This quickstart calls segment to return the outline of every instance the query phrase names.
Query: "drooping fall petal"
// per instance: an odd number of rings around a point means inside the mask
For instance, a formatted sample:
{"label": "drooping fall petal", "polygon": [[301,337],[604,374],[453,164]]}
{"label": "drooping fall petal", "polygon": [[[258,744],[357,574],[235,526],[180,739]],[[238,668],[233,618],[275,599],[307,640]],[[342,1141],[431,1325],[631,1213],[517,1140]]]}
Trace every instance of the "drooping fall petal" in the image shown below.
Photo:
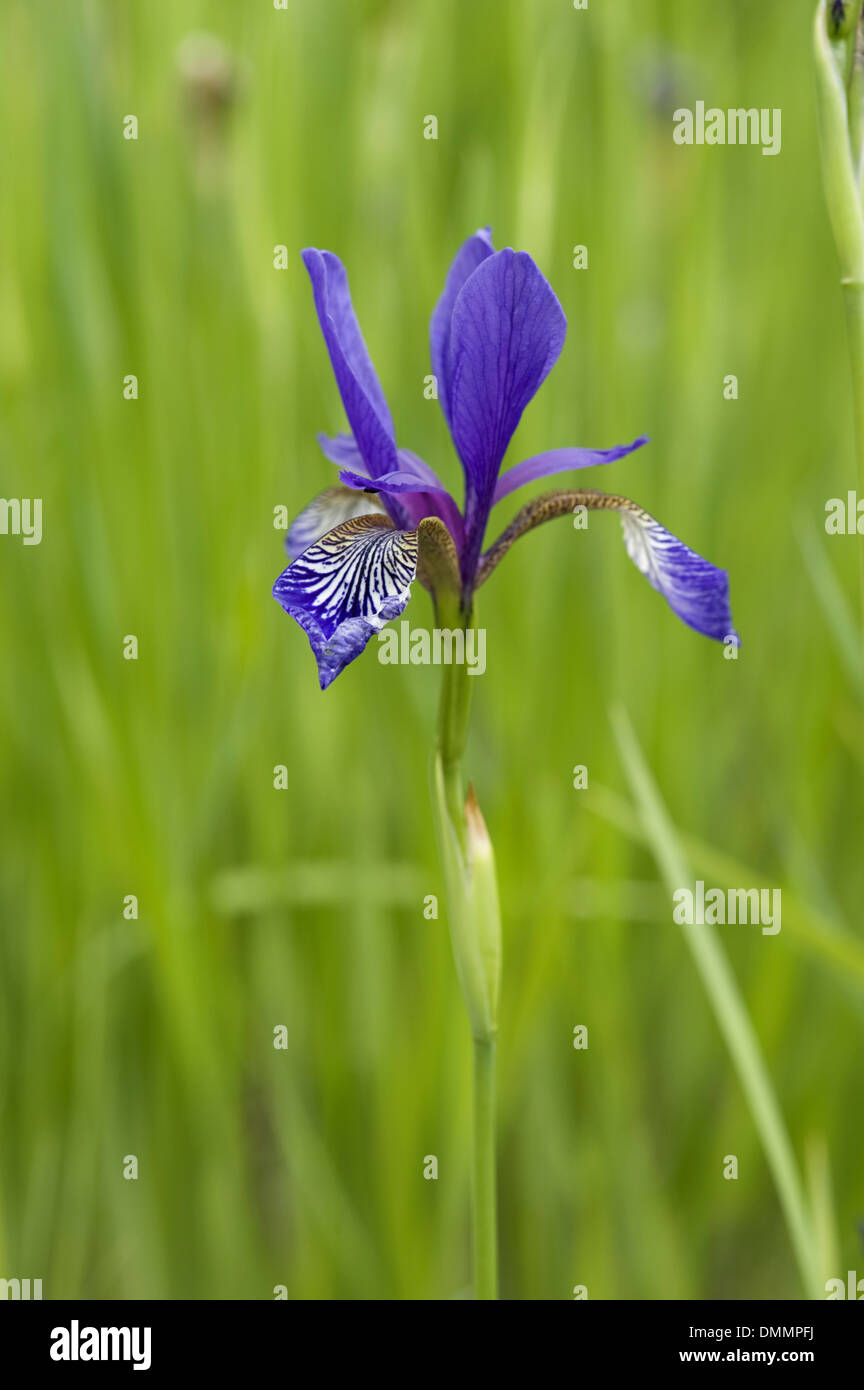
{"label": "drooping fall petal", "polygon": [[325,689],[341,671],[363,651],[371,637],[389,621],[399,616],[409,600],[413,581],[418,578],[436,600],[458,594],[459,580],[458,558],[452,536],[439,517],[425,517],[414,530],[396,529],[385,515],[363,515],[337,525],[309,547],[282,572],[273,588],[273,596],[306,632],[318,665],[320,688]]}
{"label": "drooping fall petal", "polygon": [[274,584],[273,596],[306,632],[318,665],[320,688],[324,689],[364,650],[371,637],[388,621],[400,615],[409,600],[411,584],[416,576],[418,552],[418,532],[396,529],[386,516],[366,515],[341,523],[321,537],[286,568]]}
{"label": "drooping fall petal", "polygon": [[665,528],[640,505],[623,497],[585,489],[549,493],[526,505],[490,549],[482,556],[477,575],[477,586],[485,581],[512,545],[521,535],[554,518],[574,513],[577,508],[613,511],[620,514],[627,553],[655,590],[660,593],[675,614],[692,629],[716,640],[740,644],[731,615],[728,574],[703,558]]}

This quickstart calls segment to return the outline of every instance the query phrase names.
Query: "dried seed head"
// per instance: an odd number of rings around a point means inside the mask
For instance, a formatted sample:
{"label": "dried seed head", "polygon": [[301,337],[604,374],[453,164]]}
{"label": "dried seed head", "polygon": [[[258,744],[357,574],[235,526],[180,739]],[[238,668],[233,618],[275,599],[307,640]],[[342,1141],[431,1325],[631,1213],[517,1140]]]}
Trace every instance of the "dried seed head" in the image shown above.
{"label": "dried seed head", "polygon": [[225,186],[231,117],[242,90],[244,72],[234,56],[221,40],[208,33],[191,33],[178,46],[176,57],[181,87],[181,93],[188,132],[194,180],[200,193],[207,196],[216,194]]}
{"label": "dried seed head", "polygon": [[210,34],[202,32],[189,34],[180,44],[177,51],[177,62],[185,98],[193,114],[205,121],[219,120],[234,104],[239,91],[238,67],[231,53],[221,40]]}

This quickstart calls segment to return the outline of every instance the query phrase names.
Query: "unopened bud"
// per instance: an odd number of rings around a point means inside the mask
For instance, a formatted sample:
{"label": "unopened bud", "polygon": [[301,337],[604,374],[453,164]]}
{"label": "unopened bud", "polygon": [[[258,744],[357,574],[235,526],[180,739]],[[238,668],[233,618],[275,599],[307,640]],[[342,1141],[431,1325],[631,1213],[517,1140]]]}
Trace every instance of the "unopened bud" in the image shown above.
{"label": "unopened bud", "polygon": [[465,811],[468,893],[476,926],[477,949],[482,962],[490,1032],[494,1033],[497,1022],[497,1014],[500,989],[501,949],[500,909],[493,847],[473,787],[469,783]]}
{"label": "unopened bud", "polygon": [[[459,813],[460,827],[453,823],[447,798],[440,755],[436,755],[433,764],[433,804],[436,814],[436,829],[447,887],[447,917],[457,972],[469,1015],[473,1037],[479,1041],[491,1041],[496,1034],[501,968],[501,938],[499,905],[493,849],[473,789],[469,788],[464,813]],[[460,828],[465,834],[461,843]]]}

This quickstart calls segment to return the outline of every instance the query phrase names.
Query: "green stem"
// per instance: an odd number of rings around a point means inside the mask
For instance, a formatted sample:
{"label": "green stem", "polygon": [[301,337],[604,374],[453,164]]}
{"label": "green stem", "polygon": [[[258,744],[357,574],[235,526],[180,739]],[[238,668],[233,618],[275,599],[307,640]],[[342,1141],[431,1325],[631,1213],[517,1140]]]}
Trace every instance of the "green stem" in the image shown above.
{"label": "green stem", "polygon": [[494,1037],[474,1040],[474,1151],[472,1196],[473,1202],[473,1235],[475,1296],[477,1300],[495,1300],[498,1296],[495,1137],[495,1082],[496,1044]]}
{"label": "green stem", "polygon": [[[475,1298],[492,1301],[497,1298],[497,1220],[495,1152],[495,1069],[497,1013],[500,972],[500,921],[493,851],[473,790],[465,798],[462,761],[467,736],[471,683],[465,663],[444,665],[437,737],[432,766],[432,798],[437,839],[444,872],[448,922],[457,973],[468,1013],[473,1040],[474,1125],[472,1175],[472,1225]],[[458,594],[438,592],[435,608],[436,625],[467,631],[473,618],[461,608]]]}
{"label": "green stem", "polygon": [[[464,796],[462,762],[467,736],[471,687],[466,664],[444,666],[439,709],[437,750],[440,756],[448,810],[460,844],[464,850]],[[463,613],[457,599],[450,596],[438,596],[435,607],[436,625],[444,629],[460,627],[467,631],[471,623],[471,615]]]}

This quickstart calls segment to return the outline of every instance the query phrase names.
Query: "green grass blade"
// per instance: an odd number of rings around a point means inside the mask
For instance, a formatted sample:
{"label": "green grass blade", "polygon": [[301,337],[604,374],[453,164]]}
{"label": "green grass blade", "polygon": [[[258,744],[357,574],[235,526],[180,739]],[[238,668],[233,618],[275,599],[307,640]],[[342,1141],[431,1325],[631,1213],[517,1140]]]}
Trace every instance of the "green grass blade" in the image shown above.
{"label": "green grass blade", "polygon": [[[716,931],[704,924],[684,927],[684,936],[739,1078],[777,1190],[804,1288],[809,1299],[820,1297],[819,1265],[815,1236],[798,1165],[752,1021]],[[612,721],[621,756],[658,868],[670,894],[693,881],[693,874],[625,711],[619,707],[613,714]]]}

